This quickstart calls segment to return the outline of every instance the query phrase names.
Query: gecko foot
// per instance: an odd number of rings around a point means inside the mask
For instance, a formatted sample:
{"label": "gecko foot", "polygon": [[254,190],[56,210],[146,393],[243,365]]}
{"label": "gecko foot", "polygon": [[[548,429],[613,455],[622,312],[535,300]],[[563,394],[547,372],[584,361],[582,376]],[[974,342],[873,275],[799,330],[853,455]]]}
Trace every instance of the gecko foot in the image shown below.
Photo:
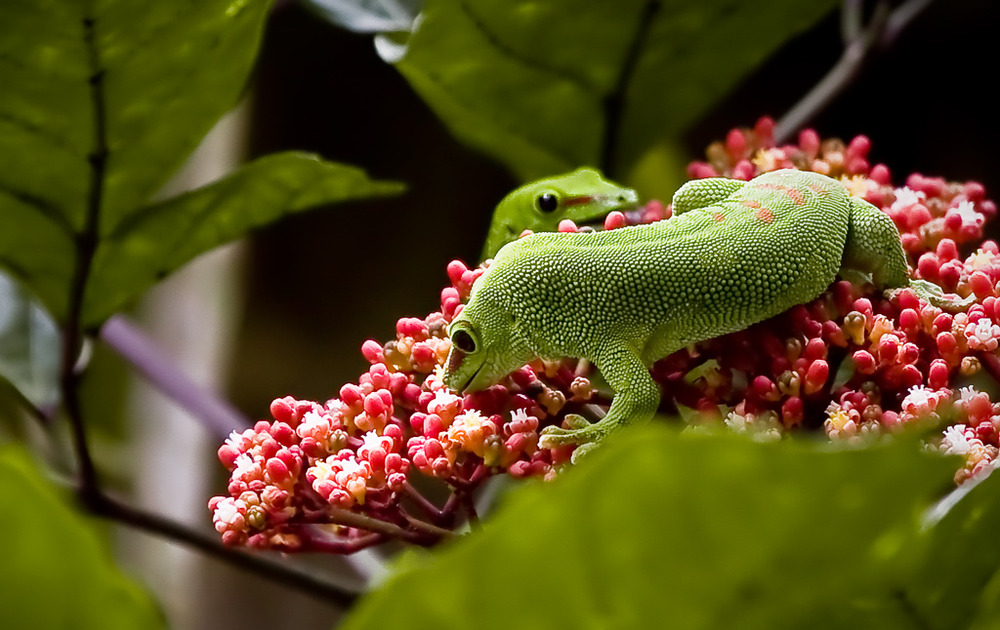
{"label": "gecko foot", "polygon": [[[926,280],[912,279],[909,286],[916,292],[918,296],[924,299],[931,305],[949,312],[956,312],[964,310],[975,302],[975,295],[971,295],[967,297],[963,298],[953,294],[951,295],[947,294],[937,285]],[[895,289],[887,291],[887,295],[892,298],[900,289]]]}
{"label": "gecko foot", "polygon": [[578,414],[568,414],[565,419],[565,423],[570,428],[565,428],[553,426],[543,429],[540,436],[539,443],[540,448],[557,448],[573,444],[578,445],[572,456],[572,462],[577,463],[581,457],[591,452],[607,434],[606,427],[601,422],[591,423]]}

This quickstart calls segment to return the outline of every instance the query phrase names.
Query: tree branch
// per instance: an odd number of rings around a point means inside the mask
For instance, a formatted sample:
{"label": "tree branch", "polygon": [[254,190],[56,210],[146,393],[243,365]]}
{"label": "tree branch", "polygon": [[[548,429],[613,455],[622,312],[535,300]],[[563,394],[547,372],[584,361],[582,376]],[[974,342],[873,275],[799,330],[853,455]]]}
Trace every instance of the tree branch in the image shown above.
{"label": "tree branch", "polygon": [[318,578],[311,574],[282,562],[277,562],[251,552],[241,551],[226,547],[217,537],[202,534],[193,529],[166,519],[161,516],[136,509],[99,492],[86,505],[95,515],[124,524],[175,542],[179,542],[233,566],[246,570],[283,585],[294,587],[315,597],[347,607],[357,599],[358,594]]}
{"label": "tree branch", "polygon": [[133,365],[148,382],[177,403],[196,418],[217,437],[224,438],[233,430],[241,430],[252,426],[251,421],[226,400],[199,386],[179,370],[176,366],[154,342],[124,316],[115,314],[100,329],[100,337],[105,343]]}
{"label": "tree branch", "polygon": [[867,28],[860,28],[861,8],[858,0],[845,0],[843,8],[842,31],[846,40],[845,47],[840,59],[820,81],[777,122],[774,134],[775,143],[782,144],[789,141],[793,134],[805,125],[839,95],[860,72],[863,65],[870,57],[876,47],[884,48],[892,44],[901,32],[917,14],[930,4],[931,0],[909,0],[890,12],[887,2],[881,1],[877,4],[872,18]]}

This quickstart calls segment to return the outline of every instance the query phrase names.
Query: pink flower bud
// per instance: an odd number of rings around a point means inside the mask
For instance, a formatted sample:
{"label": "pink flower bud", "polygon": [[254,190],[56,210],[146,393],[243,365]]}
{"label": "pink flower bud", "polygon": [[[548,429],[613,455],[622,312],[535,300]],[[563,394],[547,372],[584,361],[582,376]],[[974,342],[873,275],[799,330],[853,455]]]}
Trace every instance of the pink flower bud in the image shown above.
{"label": "pink flower bud", "polygon": [[572,220],[568,219],[564,219],[559,222],[557,227],[557,231],[563,233],[574,233],[580,231],[576,224]]}
{"label": "pink flower bud", "polygon": [[981,271],[974,271],[969,278],[969,286],[975,294],[977,298],[982,299],[993,293],[993,283],[988,275]]}
{"label": "pink flower bud", "polygon": [[870,169],[869,178],[882,186],[889,186],[891,183],[890,170],[883,164],[877,164]]}
{"label": "pink flower bud", "polygon": [[818,155],[820,147],[820,138],[817,132],[812,129],[803,129],[799,135],[799,146],[803,152],[811,159],[814,159]]}
{"label": "pink flower bud", "polygon": [[935,335],[939,334],[942,332],[950,331],[953,323],[953,318],[951,314],[947,313],[941,313],[935,317],[933,321],[933,331]]}
{"label": "pink flower bud", "polygon": [[623,212],[617,211],[612,211],[605,217],[604,229],[607,230],[618,229],[627,225],[627,220]]}
{"label": "pink flower bud", "polygon": [[956,352],[957,346],[957,341],[954,335],[950,332],[940,332],[936,338],[936,343],[938,351],[941,355],[950,355]]}
{"label": "pink flower bud", "polygon": [[804,407],[802,399],[797,396],[791,396],[782,404],[782,420],[785,427],[788,428],[795,426],[801,423],[803,419]]}
{"label": "pink flower bud", "polygon": [[913,308],[905,308],[900,312],[899,319],[900,328],[909,333],[914,332],[918,329],[920,323],[920,319],[917,311]]}
{"label": "pink flower bud", "polygon": [[928,372],[928,384],[931,389],[942,389],[948,386],[949,378],[949,371],[947,363],[941,359],[935,359],[930,364]]}
{"label": "pink flower bud", "polygon": [[687,168],[687,173],[691,179],[698,179],[709,178],[718,176],[718,174],[712,166],[704,162],[692,162]]}
{"label": "pink flower bud", "polygon": [[829,364],[824,360],[820,359],[811,363],[806,374],[804,385],[805,394],[808,395],[817,392],[823,388],[829,375]]}
{"label": "pink flower bud", "polygon": [[293,408],[294,399],[290,397],[285,397],[273,400],[270,406],[270,413],[273,418],[278,421],[293,424],[293,420],[294,406]]}
{"label": "pink flower bud", "polygon": [[440,441],[432,438],[427,440],[424,444],[423,451],[427,458],[432,460],[442,456],[444,454],[444,450]]}
{"label": "pink flower bud", "polygon": [[936,249],[936,253],[939,259],[944,262],[958,259],[958,250],[955,241],[949,238],[945,238],[939,242]]}
{"label": "pink flower bud", "polygon": [[739,129],[731,129],[728,134],[725,143],[727,151],[732,159],[736,160],[747,157],[747,151],[748,145],[744,135]]}
{"label": "pink flower bud", "polygon": [[431,465],[431,470],[433,475],[442,479],[450,476],[451,472],[451,465],[448,460],[442,457],[433,461]]}
{"label": "pink flower bud", "polygon": [[217,451],[217,455],[222,465],[231,471],[235,468],[235,463],[237,458],[241,453],[239,450],[224,443]]}
{"label": "pink flower bud", "polygon": [[855,368],[860,374],[871,374],[875,371],[877,364],[873,355],[865,350],[857,350],[852,357]]}
{"label": "pink flower bud", "polygon": [[902,366],[901,372],[900,372],[903,385],[907,387],[913,387],[921,384],[923,380],[923,376],[917,367],[912,364],[907,364]]}
{"label": "pink flower bud", "polygon": [[754,177],[754,168],[751,162],[746,159],[742,159],[732,168],[732,177],[739,180],[748,181]]}
{"label": "pink flower bud", "polygon": [[283,422],[274,422],[270,430],[271,436],[280,444],[287,446],[297,443],[298,439],[294,429],[289,425]]}
{"label": "pink flower bud", "polygon": [[466,265],[460,260],[452,260],[447,266],[447,274],[450,280],[454,284],[458,284],[461,280],[463,275],[468,269]]}
{"label": "pink flower bud", "polygon": [[928,252],[921,255],[918,260],[917,267],[920,277],[926,280],[934,282],[939,278],[940,266],[940,262],[936,254]]}
{"label": "pink flower bud", "polygon": [[288,467],[282,460],[276,457],[272,457],[266,461],[266,469],[273,483],[281,483],[290,479],[290,473]]}
{"label": "pink flower bud", "polygon": [[384,360],[382,345],[376,341],[369,339],[364,342],[361,349],[362,353],[366,360],[373,364],[378,363]]}

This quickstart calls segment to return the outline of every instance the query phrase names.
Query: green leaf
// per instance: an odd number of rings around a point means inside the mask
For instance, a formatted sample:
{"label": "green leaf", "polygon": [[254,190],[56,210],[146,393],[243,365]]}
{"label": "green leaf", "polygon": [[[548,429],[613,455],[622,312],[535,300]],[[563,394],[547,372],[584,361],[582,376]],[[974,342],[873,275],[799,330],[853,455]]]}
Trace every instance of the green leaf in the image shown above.
{"label": "green leaf", "polygon": [[[479,531],[440,551],[422,567],[398,573],[361,602],[344,627],[353,630],[393,627],[478,628],[782,628],[863,627],[865,598],[888,580],[889,564],[914,536],[916,517],[953,472],[953,462],[923,453],[913,442],[855,450],[840,450],[799,443],[757,444],[733,437],[675,436],[660,425],[633,429],[604,446],[582,465],[551,485],[524,489]],[[902,625],[905,617],[896,607],[875,607],[870,619]]]}
{"label": "green leaf", "polygon": [[163,619],[149,596],[122,575],[112,563],[105,545],[95,534],[92,525],[69,508],[62,497],[44,480],[23,450],[9,446],[0,449],[0,503],[4,506],[3,567],[0,576],[0,628],[64,628],[106,630],[164,627]]}
{"label": "green leaf", "polygon": [[[909,581],[906,590],[907,599],[924,620],[926,628],[967,628],[978,615],[981,624],[1000,609],[1000,547],[993,542],[1000,527],[1000,476],[994,473],[973,487],[969,484],[956,490],[947,500],[954,503],[942,518],[928,530],[921,561]],[[993,628],[998,618],[992,616]]]}
{"label": "green leaf", "polygon": [[312,157],[292,154],[260,160],[219,183],[189,195],[147,208],[147,201],[222,114],[236,102],[249,74],[270,4],[269,0],[187,0],[155,4],[136,0],[101,0],[86,4],[73,0],[0,4],[0,138],[0,262],[36,294],[59,322],[67,317],[70,288],[79,269],[90,271],[83,298],[83,324],[94,327],[156,280],[198,254],[285,214],[325,203],[383,195],[398,191],[398,185],[371,182],[356,168],[324,164]]}
{"label": "green leaf", "polygon": [[5,274],[0,273],[0,376],[10,382],[35,408],[44,409],[58,402],[58,386],[60,351],[60,335],[55,323],[34,299]]}
{"label": "green leaf", "polygon": [[313,208],[318,205],[397,194],[403,189],[399,183],[372,181],[360,168],[323,161],[313,155],[289,152],[266,156],[246,165],[220,181],[145,209],[108,236],[98,250],[84,308],[84,325],[98,323],[133,299],[144,289],[199,254],[243,235],[252,229],[266,225],[285,215]]}
{"label": "green leaf", "polygon": [[[430,0],[408,37],[379,36],[378,47],[461,140],[498,159],[524,181],[586,165],[596,165],[624,180],[643,155],[659,146],[675,144],[682,131],[788,39],[812,25],[837,3],[831,0],[804,3],[793,0],[741,3],[724,0],[704,0],[662,3],[657,0],[620,0],[612,3],[587,0],[554,0],[543,3],[527,0]],[[603,147],[603,139],[612,128],[613,146]],[[602,163],[610,155],[613,163]]]}
{"label": "green leaf", "polygon": [[73,1],[0,2],[0,167],[0,261],[39,296],[58,320],[65,316],[77,245],[94,234],[109,234],[159,188],[214,123],[237,100],[253,62],[269,5],[268,0],[193,0],[150,3],[137,0]]}

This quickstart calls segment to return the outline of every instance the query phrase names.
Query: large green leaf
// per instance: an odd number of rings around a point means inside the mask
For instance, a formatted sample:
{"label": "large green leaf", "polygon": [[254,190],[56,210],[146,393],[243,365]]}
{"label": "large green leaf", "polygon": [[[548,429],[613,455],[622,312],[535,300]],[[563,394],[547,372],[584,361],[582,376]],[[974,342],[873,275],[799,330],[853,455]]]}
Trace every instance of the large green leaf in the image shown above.
{"label": "large green leaf", "polygon": [[918,513],[950,478],[954,463],[922,453],[913,442],[860,450],[834,451],[826,447],[790,443],[762,445],[731,438],[679,437],[657,426],[632,430],[596,452],[588,462],[550,486],[524,489],[477,532],[428,558],[424,566],[400,572],[362,601],[345,627],[354,630],[392,627],[479,628],[774,628],[875,627],[875,621],[905,628],[907,617],[893,601],[872,606],[867,598],[883,591],[893,573],[891,561],[914,539]]}
{"label": "large green leaf", "polygon": [[370,180],[359,168],[323,161],[313,155],[289,152],[263,157],[245,166],[223,180],[147,208],[127,221],[106,237],[98,251],[84,309],[84,325],[96,324],[120,308],[141,291],[198,254],[243,235],[250,230],[270,223],[282,216],[324,204],[396,194],[403,190],[400,184]]}
{"label": "large green leaf", "polygon": [[71,285],[81,269],[89,271],[83,299],[83,324],[94,327],[155,281],[198,254],[286,214],[323,204],[398,192],[398,185],[372,182],[355,168],[323,163],[310,156],[290,154],[264,159],[201,191],[149,207],[147,201],[220,116],[235,103],[247,79],[260,39],[270,0],[182,0],[150,3],[140,0],[42,0],[38,2],[0,2],[0,190],[0,262],[38,296],[58,321],[66,318]]}
{"label": "large green leaf", "polygon": [[37,0],[0,3],[0,170],[0,260],[38,294],[59,320],[65,312],[77,238],[88,232],[110,233],[166,180],[217,119],[236,102],[253,62],[269,4],[269,0],[182,0],[150,3],[139,0]]}
{"label": "large green leaf", "polygon": [[940,521],[927,531],[921,558],[905,589],[907,600],[925,621],[925,629],[969,628],[977,615],[983,627],[995,627],[1000,621],[995,615],[1000,609],[1000,547],[995,540],[1000,528],[1000,475],[993,474],[974,487],[966,486],[955,491],[957,499]]}
{"label": "large green leaf", "polygon": [[22,450],[7,446],[0,450],[0,505],[3,505],[2,570],[0,576],[0,628],[64,628],[106,630],[163,627],[163,619],[148,595],[124,577],[112,563],[105,545],[95,534],[91,525],[67,506],[63,498],[44,480]]}
{"label": "large green leaf", "polygon": [[[409,37],[381,36],[379,47],[459,138],[502,162],[523,180],[532,179],[586,164],[599,165],[621,178],[655,145],[674,142],[685,128],[787,39],[809,27],[837,3],[833,0],[744,2],[728,0],[619,0],[611,3],[588,0],[429,0]],[[613,147],[601,146],[610,124]],[[611,164],[601,162],[613,155]]]}

